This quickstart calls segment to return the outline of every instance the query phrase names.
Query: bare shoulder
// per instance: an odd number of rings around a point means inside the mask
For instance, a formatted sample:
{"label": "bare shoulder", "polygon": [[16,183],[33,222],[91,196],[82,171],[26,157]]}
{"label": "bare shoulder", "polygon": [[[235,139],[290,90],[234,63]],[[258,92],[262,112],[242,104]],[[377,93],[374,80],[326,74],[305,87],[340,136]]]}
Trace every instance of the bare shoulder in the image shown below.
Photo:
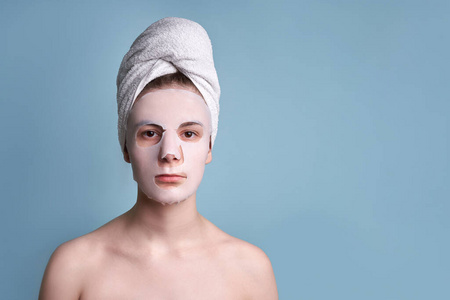
{"label": "bare shoulder", "polygon": [[79,299],[81,292],[82,281],[84,269],[84,262],[82,258],[86,256],[88,244],[85,237],[81,237],[62,244],[55,250],[50,258],[45,271],[41,286],[39,297],[40,300],[65,299]]}
{"label": "bare shoulder", "polygon": [[39,300],[68,299],[79,299],[81,295],[84,284],[93,268],[94,270],[96,266],[101,259],[104,242],[102,242],[102,237],[105,226],[107,231],[108,224],[107,224],[102,227],[92,232],[64,243],[57,247],[50,258],[44,273],[39,296]]}
{"label": "bare shoulder", "polygon": [[250,243],[228,235],[228,238],[224,239],[222,245],[223,252],[222,253],[228,265],[232,265],[233,266],[231,275],[240,280],[245,287],[245,292],[249,297],[251,299],[261,299],[274,300],[278,299],[278,295],[275,277],[270,259],[262,249]]}
{"label": "bare shoulder", "polygon": [[271,263],[268,257],[264,251],[258,247],[250,243],[240,239],[230,236],[228,240],[224,249],[226,249],[225,254],[229,256],[229,258],[234,260],[240,264],[242,268],[246,268],[249,272],[260,271],[269,268],[271,269]]}

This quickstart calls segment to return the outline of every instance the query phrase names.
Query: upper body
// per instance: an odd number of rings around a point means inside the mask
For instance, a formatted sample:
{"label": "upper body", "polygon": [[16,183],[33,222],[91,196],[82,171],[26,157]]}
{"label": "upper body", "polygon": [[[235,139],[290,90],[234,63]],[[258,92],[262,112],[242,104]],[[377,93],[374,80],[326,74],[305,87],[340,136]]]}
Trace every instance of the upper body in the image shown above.
{"label": "upper body", "polygon": [[[130,299],[245,299],[271,300],[278,299],[275,281],[270,261],[261,249],[246,242],[230,236],[219,229],[199,214],[193,214],[191,220],[185,219],[186,223],[157,228],[155,233],[150,224],[140,224],[135,216],[139,209],[137,205],[128,212],[93,232],[63,244],[52,255],[44,276],[40,296],[40,300],[65,299],[97,300]],[[192,204],[185,201],[174,207],[177,211],[188,209]]]}
{"label": "upper body", "polygon": [[[211,106],[215,96],[207,96],[207,92],[219,89],[207,89],[203,76],[200,83],[192,76],[192,80],[179,71],[174,73],[171,65],[164,61],[158,64],[148,64],[150,68],[163,64],[163,70],[169,70],[168,74],[157,71],[158,76],[152,79],[144,75],[145,85],[135,91],[117,94],[133,96],[129,105],[120,105],[123,99],[119,98],[119,121],[127,122],[118,128],[125,161],[131,164],[138,189],[136,204],[127,212],[91,233],[65,243],[58,247],[50,259],[43,278],[39,300],[163,299],[242,299],[273,300],[278,299],[276,284],[271,264],[264,252],[256,246],[228,235],[198,213],[196,205],[196,193],[203,176],[205,167],[212,159],[212,146],[217,128],[215,111]],[[134,72],[144,65],[135,58],[147,49],[140,49],[128,56],[131,62],[122,63],[128,69],[121,78],[129,78],[146,72]],[[192,21],[171,18],[162,22],[172,31],[191,26]],[[188,66],[194,74],[198,66],[188,59]],[[200,63],[201,71],[208,68],[208,64]],[[161,29],[149,27],[151,34]],[[132,83],[119,86],[136,87]],[[125,117],[120,115],[121,111],[126,113]],[[170,50],[170,42],[165,46]],[[193,33],[199,28],[196,24]],[[146,38],[145,34],[137,38]],[[133,73],[131,77],[126,72]]]}

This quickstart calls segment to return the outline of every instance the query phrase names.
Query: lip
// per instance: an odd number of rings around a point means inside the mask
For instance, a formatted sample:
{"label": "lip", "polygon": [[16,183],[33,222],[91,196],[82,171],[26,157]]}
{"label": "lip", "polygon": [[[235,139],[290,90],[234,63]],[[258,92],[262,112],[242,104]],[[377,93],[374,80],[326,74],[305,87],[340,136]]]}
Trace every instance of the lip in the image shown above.
{"label": "lip", "polygon": [[186,175],[181,173],[182,174],[162,174],[155,176],[155,180],[158,182],[163,183],[178,183],[186,179]]}

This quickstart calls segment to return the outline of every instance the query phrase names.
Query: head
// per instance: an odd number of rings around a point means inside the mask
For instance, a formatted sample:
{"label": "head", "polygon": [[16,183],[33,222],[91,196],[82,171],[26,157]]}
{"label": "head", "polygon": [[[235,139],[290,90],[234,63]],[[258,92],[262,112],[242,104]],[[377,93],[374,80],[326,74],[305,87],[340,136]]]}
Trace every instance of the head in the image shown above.
{"label": "head", "polygon": [[[155,22],[137,37],[122,60],[117,77],[118,137],[125,160],[132,164],[134,177],[138,183],[139,193],[162,203],[173,203],[182,201],[194,195],[203,175],[204,167],[211,159],[211,148],[214,144],[218,126],[220,88],[214,64],[211,41],[205,29],[196,22],[182,18],[168,17]],[[184,74],[168,75],[178,71]]]}
{"label": "head", "polygon": [[132,164],[134,179],[138,182],[138,187],[147,197],[163,204],[173,204],[187,199],[195,194],[203,176],[205,165],[211,161],[211,117],[210,112],[201,94],[192,82],[180,72],[156,78],[149,83],[137,97],[130,112],[128,120],[124,151],[124,160]]}

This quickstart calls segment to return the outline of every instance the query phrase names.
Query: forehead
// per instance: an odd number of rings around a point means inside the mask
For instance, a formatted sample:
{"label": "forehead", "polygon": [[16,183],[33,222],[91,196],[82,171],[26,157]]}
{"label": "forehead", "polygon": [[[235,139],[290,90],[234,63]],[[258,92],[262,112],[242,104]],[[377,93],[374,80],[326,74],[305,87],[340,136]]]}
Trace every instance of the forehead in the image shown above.
{"label": "forehead", "polygon": [[148,120],[159,124],[169,126],[180,124],[187,121],[199,121],[204,124],[210,126],[210,112],[203,98],[197,94],[184,89],[162,89],[150,91],[141,96],[134,104],[129,116],[129,122],[135,124],[144,120]]}

